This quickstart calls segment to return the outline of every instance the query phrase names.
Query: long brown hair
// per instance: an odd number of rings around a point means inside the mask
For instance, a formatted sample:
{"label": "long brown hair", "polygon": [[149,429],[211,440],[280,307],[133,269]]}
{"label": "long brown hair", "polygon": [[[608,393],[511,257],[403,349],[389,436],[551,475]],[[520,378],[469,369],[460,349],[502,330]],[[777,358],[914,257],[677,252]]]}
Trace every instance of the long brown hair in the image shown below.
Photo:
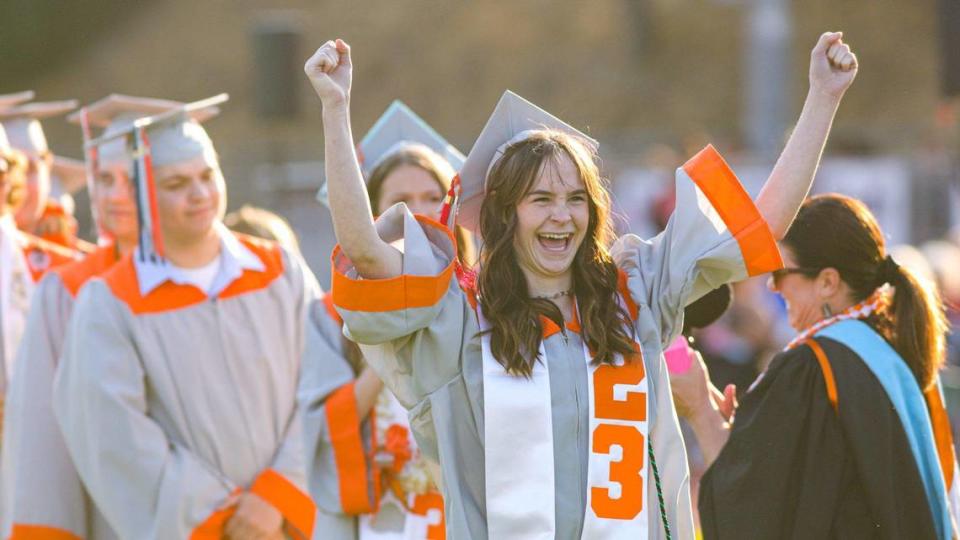
{"label": "long brown hair", "polygon": [[541,314],[562,326],[563,318],[559,308],[550,300],[530,298],[526,279],[519,265],[514,243],[517,221],[517,205],[534,186],[544,165],[565,156],[573,162],[585,185],[589,201],[589,222],[585,237],[573,260],[573,286],[581,320],[582,335],[592,352],[595,363],[612,363],[618,353],[629,359],[635,350],[629,315],[620,304],[618,296],[618,270],[608,250],[614,236],[609,217],[610,202],[604,179],[600,177],[595,158],[583,143],[561,132],[544,130],[508,147],[488,175],[486,194],[480,213],[480,232],[484,239],[478,283],[479,302],[487,319],[491,322],[491,346],[493,355],[510,373],[531,376],[542,334]]}
{"label": "long brown hair", "polygon": [[883,234],[870,210],[860,200],[837,194],[826,194],[809,198],[803,205],[782,243],[794,254],[798,266],[817,270],[834,267],[851,290],[855,302],[862,302],[886,282],[896,290],[891,305],[878,311],[868,320],[891,344],[908,365],[922,388],[929,389],[944,358],[947,324],[942,303],[933,287],[917,278],[912,271],[888,262]]}
{"label": "long brown hair", "polygon": [[[394,170],[405,165],[417,167],[428,173],[438,183],[442,194],[446,195],[455,173],[452,167],[440,156],[427,147],[419,144],[411,144],[396,151],[378,163],[370,173],[367,185],[368,196],[374,213],[378,212],[384,182]],[[457,241],[458,257],[463,264],[470,266],[475,262],[475,250],[470,234],[458,225],[454,231]]]}

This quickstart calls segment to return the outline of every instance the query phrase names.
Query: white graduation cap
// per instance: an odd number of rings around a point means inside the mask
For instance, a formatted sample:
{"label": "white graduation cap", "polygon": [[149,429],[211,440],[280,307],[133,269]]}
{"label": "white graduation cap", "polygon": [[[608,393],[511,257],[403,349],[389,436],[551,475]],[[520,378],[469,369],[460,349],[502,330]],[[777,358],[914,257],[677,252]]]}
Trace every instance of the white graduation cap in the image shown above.
{"label": "white graduation cap", "polygon": [[457,171],[463,165],[465,158],[461,152],[440,135],[428,124],[401,101],[395,99],[358,144],[358,156],[366,177],[378,164],[391,155],[407,146],[414,145],[424,145],[444,159]]}
{"label": "white graduation cap", "polygon": [[[381,162],[400,151],[415,147],[426,148],[445,160],[456,172],[463,164],[465,159],[464,155],[400,100],[395,100],[391,104],[365,135],[357,146],[357,153],[364,179],[369,180],[371,174]],[[327,185],[325,181],[317,193],[317,200],[327,206]]]}
{"label": "white graduation cap", "polygon": [[217,106],[227,101],[230,97],[224,93],[199,101],[182,105],[155,115],[135,119],[127,126],[119,126],[115,129],[107,129],[104,135],[86,142],[87,149],[96,148],[100,160],[115,156],[128,156],[134,160],[133,175],[138,215],[139,235],[138,255],[155,261],[164,258],[163,241],[159,221],[153,172],[153,168],[189,160],[200,155],[206,155],[216,161],[216,152],[209,136],[198,119],[206,120],[220,112]]}
{"label": "white graduation cap", "polygon": [[32,102],[0,109],[0,122],[4,127],[11,145],[33,157],[45,153],[49,150],[40,120],[54,116],[62,115],[76,108],[77,100],[65,100],[50,102]]}
{"label": "white graduation cap", "polygon": [[[97,146],[89,144],[93,136],[93,128],[99,128],[103,137],[129,131],[136,120],[174,110],[184,106],[184,102],[172,100],[127,95],[114,93],[87,105],[67,117],[71,123],[79,124],[82,130],[85,150],[87,192],[92,193],[92,183],[95,177],[99,162],[116,160],[125,163],[132,161],[133,157],[124,138],[113,140],[104,144],[102,157]],[[201,120],[215,115],[220,109],[213,108],[195,112],[195,117]],[[98,234],[103,241],[111,234],[101,228],[94,208],[93,213],[98,224]],[[55,170],[58,162],[55,158],[54,166]],[[69,172],[76,173],[76,169],[72,168]],[[65,188],[71,192],[72,185]]]}
{"label": "white graduation cap", "polygon": [[35,95],[34,91],[29,90],[20,92],[7,94],[0,94],[0,110],[2,110],[21,103],[32,100]]}
{"label": "white graduation cap", "polygon": [[[459,173],[460,192],[459,199],[459,206],[455,213],[457,224],[479,234],[479,213],[485,193],[486,178],[493,164],[505,151],[508,147],[529,137],[532,131],[545,130],[554,130],[561,131],[578,139],[594,152],[599,146],[598,142],[511,91],[507,90],[502,96],[470,152]],[[456,209],[458,203],[453,203]]]}

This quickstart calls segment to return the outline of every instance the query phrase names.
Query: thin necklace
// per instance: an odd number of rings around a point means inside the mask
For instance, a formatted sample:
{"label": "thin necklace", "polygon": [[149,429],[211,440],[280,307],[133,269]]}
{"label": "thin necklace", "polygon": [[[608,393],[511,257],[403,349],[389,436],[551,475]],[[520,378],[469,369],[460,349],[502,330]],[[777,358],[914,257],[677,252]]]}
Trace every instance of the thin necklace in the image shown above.
{"label": "thin necklace", "polygon": [[552,294],[548,295],[535,295],[531,298],[538,299],[552,300],[560,298],[564,296],[569,296],[573,294],[573,290],[572,289],[568,290],[562,291]]}

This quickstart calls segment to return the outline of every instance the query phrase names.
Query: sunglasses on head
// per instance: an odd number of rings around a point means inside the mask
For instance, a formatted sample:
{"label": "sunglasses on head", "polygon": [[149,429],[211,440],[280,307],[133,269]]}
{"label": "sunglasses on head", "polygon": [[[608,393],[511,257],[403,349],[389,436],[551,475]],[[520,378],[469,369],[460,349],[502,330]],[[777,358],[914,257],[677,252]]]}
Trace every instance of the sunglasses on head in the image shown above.
{"label": "sunglasses on head", "polygon": [[779,283],[782,279],[788,275],[793,274],[800,274],[809,277],[813,277],[819,273],[819,269],[804,267],[785,267],[770,273],[775,285]]}

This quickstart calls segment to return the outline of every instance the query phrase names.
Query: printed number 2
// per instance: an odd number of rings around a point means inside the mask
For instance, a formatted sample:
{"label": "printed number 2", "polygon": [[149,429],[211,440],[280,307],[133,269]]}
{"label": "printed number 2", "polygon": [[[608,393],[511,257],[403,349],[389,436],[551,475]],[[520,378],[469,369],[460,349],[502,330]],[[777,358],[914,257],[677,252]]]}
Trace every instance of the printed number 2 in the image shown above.
{"label": "printed number 2", "polygon": [[[591,507],[599,518],[630,520],[636,517],[643,509],[643,483],[641,472],[645,464],[645,442],[643,434],[633,426],[614,424],[599,424],[593,432],[592,452],[609,454],[613,446],[619,446],[622,450],[621,460],[610,463],[609,479],[621,486],[620,495],[617,499],[611,498],[609,488],[591,487]],[[638,358],[628,364],[618,367],[606,365],[598,367],[594,372],[595,413],[598,420],[646,421],[646,394],[641,392],[628,392],[625,400],[617,400],[614,396],[614,385],[635,385],[640,383],[645,376],[642,360]]]}

